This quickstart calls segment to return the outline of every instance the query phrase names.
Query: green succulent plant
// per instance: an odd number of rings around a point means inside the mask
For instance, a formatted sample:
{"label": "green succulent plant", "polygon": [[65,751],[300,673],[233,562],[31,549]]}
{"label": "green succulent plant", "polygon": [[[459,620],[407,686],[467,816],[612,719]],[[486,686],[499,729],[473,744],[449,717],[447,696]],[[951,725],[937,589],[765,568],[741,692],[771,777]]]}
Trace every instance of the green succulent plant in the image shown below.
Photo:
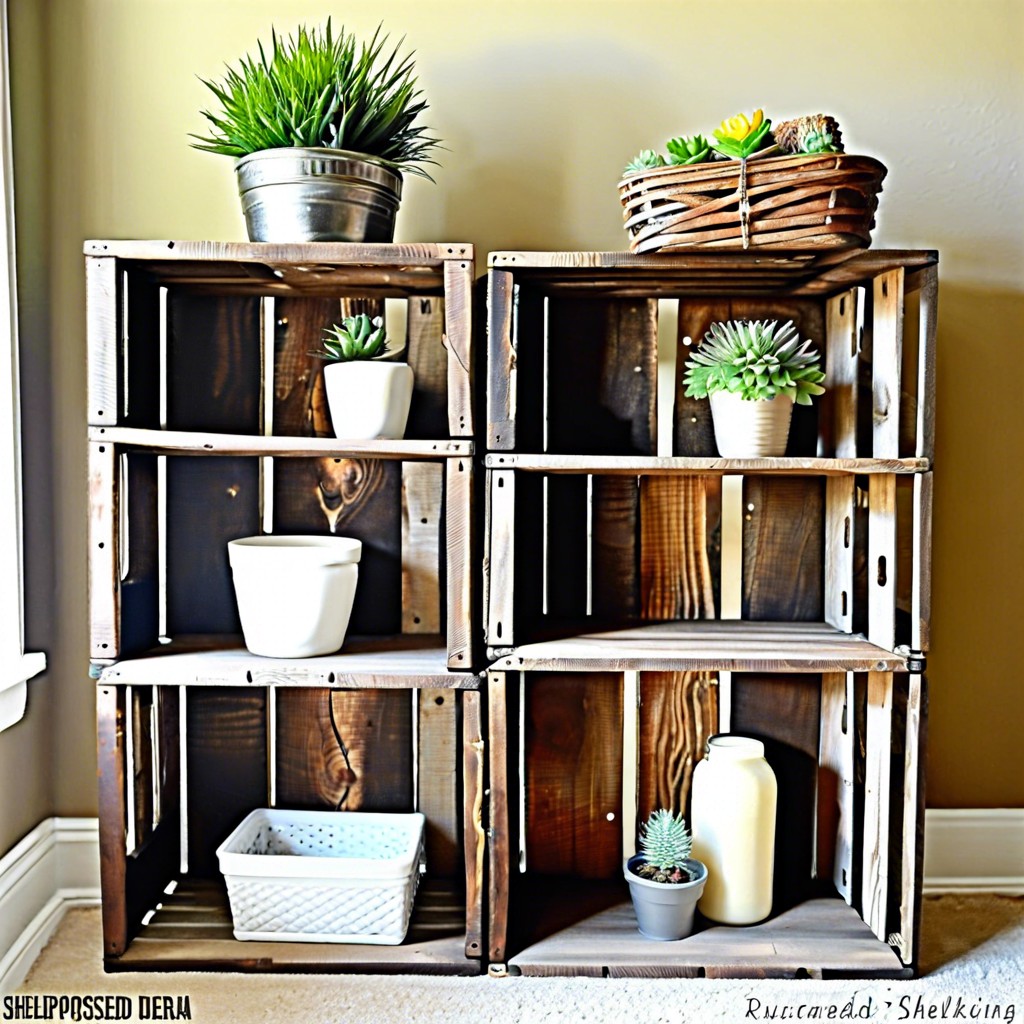
{"label": "green succulent plant", "polygon": [[700,346],[686,363],[686,397],[705,398],[718,390],[736,393],[746,400],[769,400],[783,394],[800,405],[810,405],[812,396],[825,392],[820,384],[825,375],[820,368],[820,357],[809,339],[802,343],[791,320],[780,327],[778,321],[739,320],[713,323]]}
{"label": "green succulent plant", "polygon": [[387,334],[381,317],[371,318],[363,313],[344,318],[340,325],[336,324],[324,331],[323,349],[313,354],[328,361],[339,362],[374,359],[387,353]]}
{"label": "green succulent plant", "polygon": [[717,151],[727,157],[738,159],[747,158],[764,146],[772,144],[771,121],[764,118],[762,109],[757,109],[750,120],[742,113],[723,121],[718,129],[713,130],[715,141],[710,143]]}
{"label": "green succulent plant", "polygon": [[690,137],[682,136],[671,139],[665,144],[669,155],[668,163],[675,165],[688,165],[700,163],[708,159],[711,151],[709,141],[700,133]]}
{"label": "green succulent plant", "polygon": [[398,47],[386,52],[387,35],[378,27],[370,42],[359,47],[352,33],[333,34],[329,18],[323,31],[300,26],[295,35],[283,39],[273,30],[269,56],[259,42],[259,58],[243,57],[236,68],[228,67],[222,83],[202,79],[221,104],[221,112],[201,111],[214,128],[210,136],[192,135],[194,148],[238,158],[262,150],[284,147],[324,147],[370,155],[396,168],[430,177],[417,163],[437,163],[427,155],[439,141],[428,135],[429,129],[414,123],[427,106],[417,85],[412,54],[399,59]]}
{"label": "green succulent plant", "polygon": [[809,154],[818,153],[841,152],[840,148],[833,143],[833,136],[829,133],[825,133],[811,132],[803,141],[803,151]]}
{"label": "green succulent plant", "polygon": [[653,812],[646,822],[641,826],[640,843],[641,850],[647,862],[664,871],[681,867],[684,861],[691,856],[692,839],[682,814],[674,816],[671,810],[662,808]]}
{"label": "green succulent plant", "polygon": [[666,162],[664,158],[654,150],[647,149],[642,151],[627,164],[623,172],[627,174],[652,168],[664,166]]}

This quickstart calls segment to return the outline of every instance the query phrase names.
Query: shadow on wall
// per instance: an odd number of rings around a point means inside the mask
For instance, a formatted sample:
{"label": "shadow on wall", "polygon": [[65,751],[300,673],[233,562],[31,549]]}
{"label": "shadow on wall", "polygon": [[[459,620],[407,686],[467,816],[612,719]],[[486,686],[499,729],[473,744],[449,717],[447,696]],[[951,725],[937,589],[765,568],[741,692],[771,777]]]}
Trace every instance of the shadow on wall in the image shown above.
{"label": "shadow on wall", "polygon": [[977,806],[982,792],[988,806],[1024,806],[1024,753],[1019,738],[1024,719],[1024,693],[1020,686],[1019,636],[1022,581],[1024,577],[1024,534],[1021,511],[1024,501],[1024,401],[1014,362],[1024,336],[1024,292],[989,291],[942,282],[940,263],[933,598],[933,647],[929,663],[930,696],[928,802],[933,807]]}

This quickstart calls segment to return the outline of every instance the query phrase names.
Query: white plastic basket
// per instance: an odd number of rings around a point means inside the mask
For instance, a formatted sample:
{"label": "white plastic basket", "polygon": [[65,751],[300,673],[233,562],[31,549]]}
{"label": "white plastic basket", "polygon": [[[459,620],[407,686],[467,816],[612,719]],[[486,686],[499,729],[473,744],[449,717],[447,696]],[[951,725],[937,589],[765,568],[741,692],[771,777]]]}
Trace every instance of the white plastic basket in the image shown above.
{"label": "white plastic basket", "polygon": [[226,881],[236,939],[251,940],[400,944],[405,937],[424,860],[423,846],[424,816],[420,813],[385,813],[254,809],[216,850]]}

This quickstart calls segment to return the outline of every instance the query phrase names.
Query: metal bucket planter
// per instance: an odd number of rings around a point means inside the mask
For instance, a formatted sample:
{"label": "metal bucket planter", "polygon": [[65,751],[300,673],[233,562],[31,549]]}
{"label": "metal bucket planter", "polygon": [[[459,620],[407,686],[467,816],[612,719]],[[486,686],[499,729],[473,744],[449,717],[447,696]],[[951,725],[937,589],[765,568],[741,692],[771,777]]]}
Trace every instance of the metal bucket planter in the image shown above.
{"label": "metal bucket planter", "polygon": [[706,865],[697,860],[688,858],[682,865],[689,871],[692,881],[679,884],[663,883],[641,878],[633,871],[646,862],[642,854],[629,858],[624,867],[624,874],[629,886],[639,930],[646,938],[668,941],[684,938],[692,932],[696,905],[704,889],[708,876]]}
{"label": "metal bucket planter", "polygon": [[402,174],[373,158],[360,154],[326,148],[283,147],[255,152],[236,161],[238,187],[250,242],[344,241],[349,242],[392,242],[402,189]]}

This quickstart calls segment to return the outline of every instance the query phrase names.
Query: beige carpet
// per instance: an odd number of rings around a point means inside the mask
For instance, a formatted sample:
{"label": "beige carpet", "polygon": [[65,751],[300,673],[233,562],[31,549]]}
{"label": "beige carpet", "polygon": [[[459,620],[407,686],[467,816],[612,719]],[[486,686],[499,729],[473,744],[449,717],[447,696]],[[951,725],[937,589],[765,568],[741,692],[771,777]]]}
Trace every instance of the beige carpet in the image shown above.
{"label": "beige carpet", "polygon": [[191,1019],[206,1024],[231,1021],[384,1024],[414,1022],[596,1022],[640,1021],[644,1024],[684,1024],[714,1020],[840,1020],[849,1015],[878,1022],[909,1020],[1016,1020],[1024,1013],[1024,897],[926,897],[923,922],[922,979],[903,982],[833,981],[725,981],[695,980],[476,978],[204,974],[103,974],[100,959],[100,915],[93,909],[71,911],[35,965],[20,993],[57,994],[188,995]]}

